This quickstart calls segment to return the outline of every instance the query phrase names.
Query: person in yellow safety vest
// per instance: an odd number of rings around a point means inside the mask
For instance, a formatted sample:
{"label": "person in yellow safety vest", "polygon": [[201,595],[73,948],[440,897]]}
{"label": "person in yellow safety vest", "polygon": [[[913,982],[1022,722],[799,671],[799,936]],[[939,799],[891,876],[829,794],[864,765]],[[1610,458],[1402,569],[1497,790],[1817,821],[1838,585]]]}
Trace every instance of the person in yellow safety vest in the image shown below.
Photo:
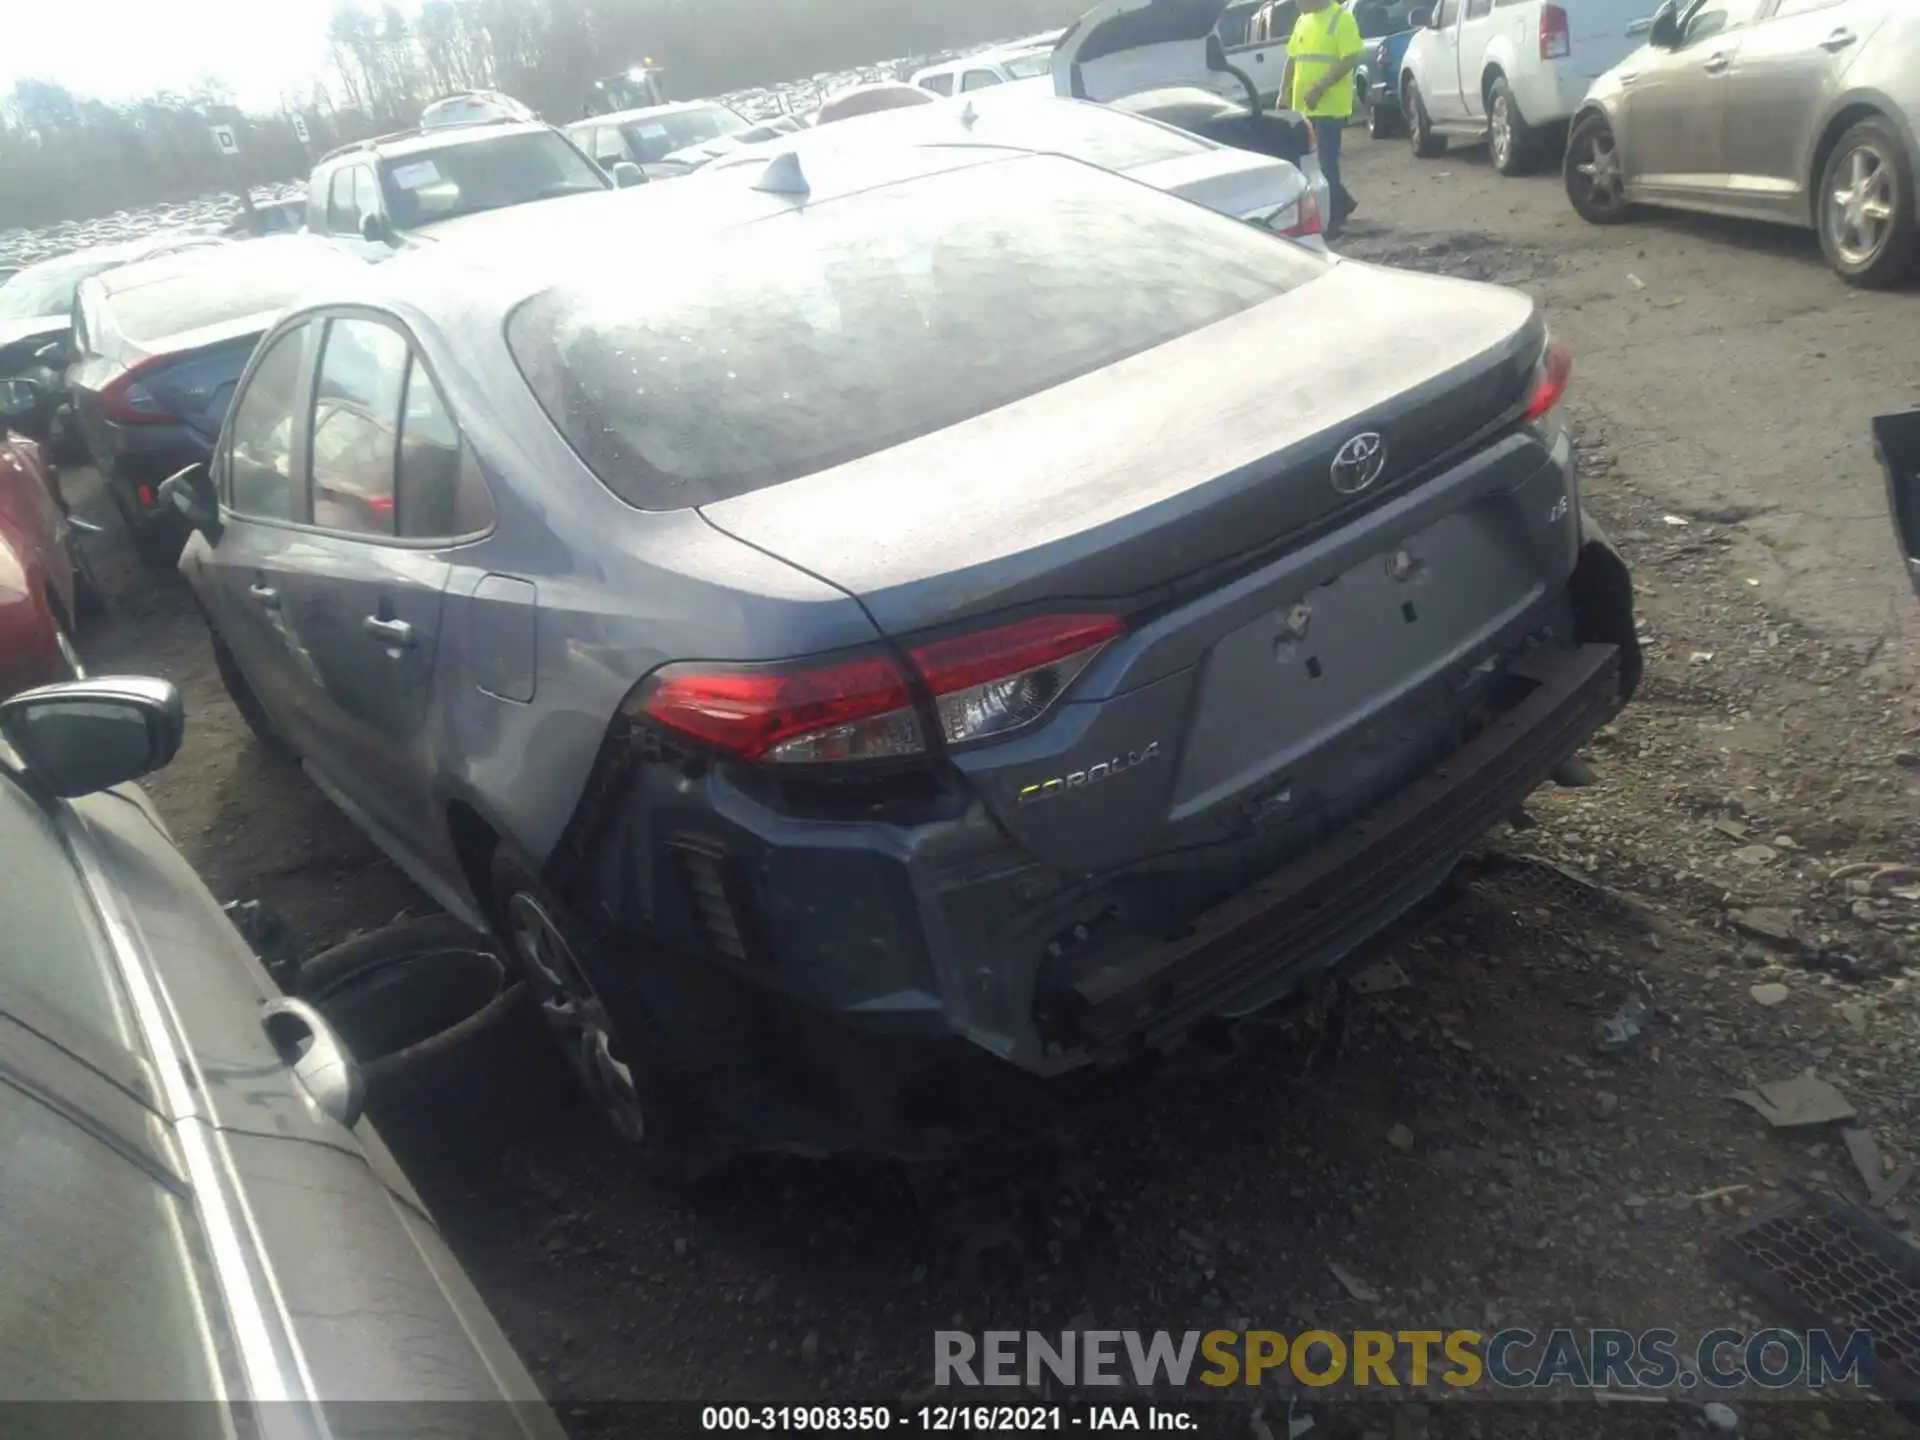
{"label": "person in yellow safety vest", "polygon": [[1364,49],[1356,20],[1348,7],[1333,0],[1297,0],[1298,14],[1288,42],[1287,75],[1282,89],[1289,107],[1306,117],[1312,126],[1319,162],[1329,186],[1334,214],[1327,217],[1325,235],[1336,239],[1357,204],[1341,182],[1341,137],[1354,112],[1355,70]]}

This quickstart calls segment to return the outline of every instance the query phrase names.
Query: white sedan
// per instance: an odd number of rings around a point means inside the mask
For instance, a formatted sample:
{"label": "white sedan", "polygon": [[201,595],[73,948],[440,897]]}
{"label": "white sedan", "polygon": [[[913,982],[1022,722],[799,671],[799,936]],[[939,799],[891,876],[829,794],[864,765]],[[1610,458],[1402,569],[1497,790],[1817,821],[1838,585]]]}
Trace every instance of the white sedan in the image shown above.
{"label": "white sedan", "polygon": [[1092,103],[1055,97],[1045,85],[1012,84],[936,103],[881,112],[733,151],[706,166],[708,172],[765,162],[777,153],[795,152],[804,160],[809,153],[846,147],[895,144],[1003,146],[1060,155],[1121,174],[1324,251],[1322,205],[1303,170],[1289,161],[1216,143],[1173,126]]}

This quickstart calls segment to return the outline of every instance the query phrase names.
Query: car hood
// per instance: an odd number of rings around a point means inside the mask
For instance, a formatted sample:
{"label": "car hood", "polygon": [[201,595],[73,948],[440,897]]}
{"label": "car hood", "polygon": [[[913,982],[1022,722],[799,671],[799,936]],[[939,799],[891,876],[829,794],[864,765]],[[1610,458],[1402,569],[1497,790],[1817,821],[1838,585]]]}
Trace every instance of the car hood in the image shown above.
{"label": "car hood", "polygon": [[1108,0],[1083,14],[1064,34],[1053,51],[1052,76],[1057,94],[1103,102],[1138,91],[1185,83],[1217,90],[1239,82],[1208,65],[1209,40],[1226,6],[1223,0]]}
{"label": "car hood", "polygon": [[1309,186],[1301,169],[1285,160],[1224,146],[1127,170],[1128,177],[1238,219],[1262,218],[1276,208],[1296,203]]}

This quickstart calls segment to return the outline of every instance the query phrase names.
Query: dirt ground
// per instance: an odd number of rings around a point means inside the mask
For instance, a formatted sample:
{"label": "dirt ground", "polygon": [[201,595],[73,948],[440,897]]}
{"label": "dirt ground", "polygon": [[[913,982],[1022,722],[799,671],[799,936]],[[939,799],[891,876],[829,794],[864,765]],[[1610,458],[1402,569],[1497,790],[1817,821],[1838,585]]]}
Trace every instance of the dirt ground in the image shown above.
{"label": "dirt ground", "polygon": [[[1587,500],[1635,566],[1650,663],[1639,702],[1590,749],[1599,784],[1538,795],[1529,828],[1497,831],[1450,908],[1403,927],[1380,945],[1412,983],[1243,1027],[1239,1055],[1131,1098],[1054,1151],[917,1176],[874,1165],[755,1161],[686,1196],[651,1189],[567,1103],[542,1056],[528,1060],[529,1106],[485,1135],[396,1140],[464,1261],[550,1395],[563,1404],[617,1398],[893,1400],[925,1391],[935,1329],[1430,1327],[1759,1326],[1761,1306],[1708,1274],[1702,1245],[1796,1181],[1861,1200],[1866,1193],[1833,1127],[1775,1133],[1728,1092],[1811,1070],[1840,1087],[1891,1162],[1920,1158],[1920,877],[1861,868],[1916,859],[1915,787],[1920,786],[1920,611],[1898,569],[1866,429],[1871,414],[1920,402],[1920,294],[1856,295],[1828,274],[1810,237],[1679,217],[1596,231],[1572,216],[1555,177],[1502,181],[1475,151],[1424,164],[1352,131],[1347,180],[1363,204],[1343,249],[1353,256],[1515,284],[1537,297],[1577,357],[1571,411],[1584,448]],[[219,688],[199,625],[183,599],[114,556],[115,612],[83,645],[95,668],[160,672],[183,685],[192,715],[185,753],[150,788],[186,851],[221,896],[267,899],[316,947],[426,904],[297,774],[262,759]],[[1734,1396],[1743,1434],[1866,1434],[1864,1424]],[[1618,1056],[1598,1053],[1595,1028],[1636,992],[1652,996],[1644,1034]],[[1401,1415],[1392,1434],[1462,1433],[1446,1404]],[[1660,1433],[1702,1418],[1691,1403],[1633,1409]],[[621,1428],[601,1410],[567,1409],[582,1436]],[[1883,1213],[1899,1229],[1920,1217],[1920,1185],[1906,1198]],[[1379,1292],[1358,1302],[1330,1265]],[[1571,1409],[1539,1433],[1575,1433]]]}

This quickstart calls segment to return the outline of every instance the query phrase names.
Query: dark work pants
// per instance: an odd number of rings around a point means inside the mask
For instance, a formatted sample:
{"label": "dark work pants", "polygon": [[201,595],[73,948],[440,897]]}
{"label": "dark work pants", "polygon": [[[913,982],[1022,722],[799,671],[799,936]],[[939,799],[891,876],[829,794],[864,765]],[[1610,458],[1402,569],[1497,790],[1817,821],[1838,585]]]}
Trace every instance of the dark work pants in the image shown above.
{"label": "dark work pants", "polygon": [[1338,228],[1352,207],[1351,198],[1341,182],[1341,144],[1348,117],[1311,117],[1318,161],[1328,183],[1334,214],[1325,218],[1328,228]]}

